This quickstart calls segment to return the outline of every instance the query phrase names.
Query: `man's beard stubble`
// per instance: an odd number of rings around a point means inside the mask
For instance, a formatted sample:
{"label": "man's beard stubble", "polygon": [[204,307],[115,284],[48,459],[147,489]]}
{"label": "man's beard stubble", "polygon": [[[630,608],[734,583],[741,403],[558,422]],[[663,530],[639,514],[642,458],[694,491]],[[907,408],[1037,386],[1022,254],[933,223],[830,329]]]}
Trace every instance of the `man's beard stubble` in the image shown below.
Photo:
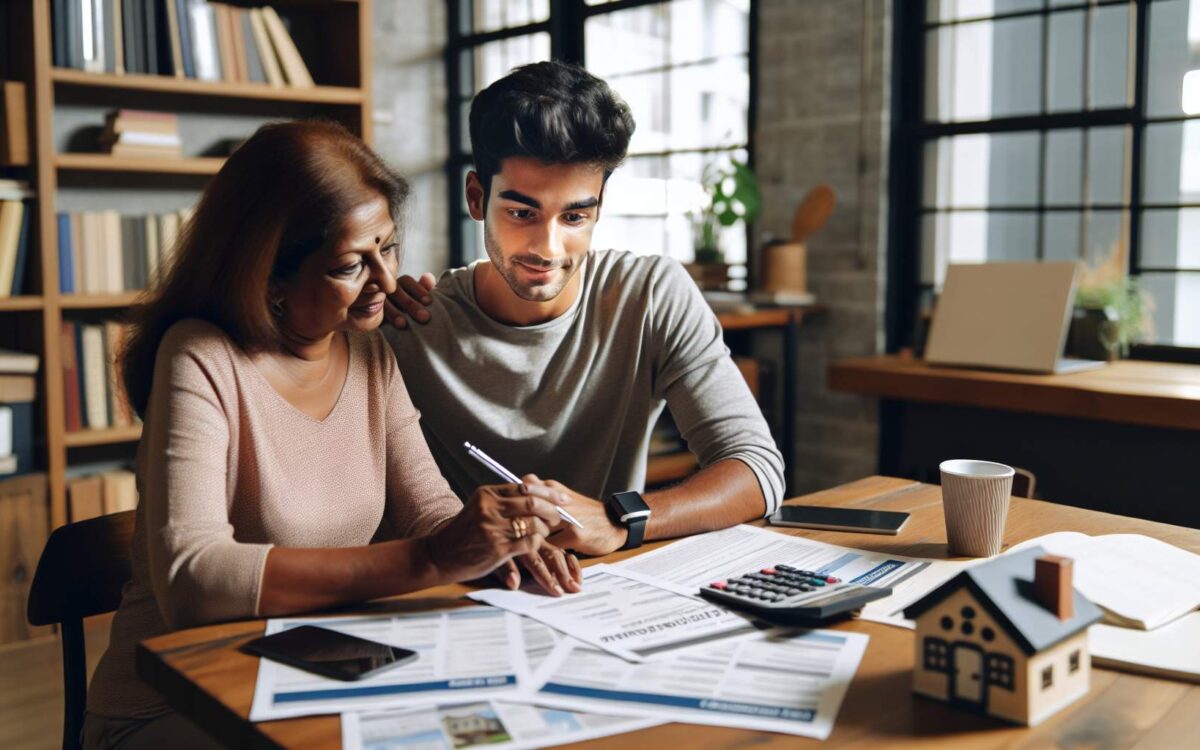
{"label": "man's beard stubble", "polygon": [[[486,221],[484,221],[484,237],[485,249],[494,268],[501,276],[512,291],[521,299],[532,302],[546,302],[555,299],[562,291],[577,271],[568,260],[561,264],[547,265],[535,255],[513,256],[506,265],[503,254]],[[523,284],[515,267],[518,261],[530,266],[542,268],[562,268],[564,271],[557,280],[544,284]]]}

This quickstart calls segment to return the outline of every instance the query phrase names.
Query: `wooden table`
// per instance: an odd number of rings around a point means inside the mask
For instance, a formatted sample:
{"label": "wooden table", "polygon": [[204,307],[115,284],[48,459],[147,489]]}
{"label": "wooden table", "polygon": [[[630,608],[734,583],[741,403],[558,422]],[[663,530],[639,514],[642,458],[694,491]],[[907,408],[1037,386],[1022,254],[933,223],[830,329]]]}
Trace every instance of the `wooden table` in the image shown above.
{"label": "wooden table", "polygon": [[829,367],[829,389],[880,398],[880,472],[924,481],[938,481],[937,464],[948,458],[985,458],[1028,469],[1038,477],[1039,496],[1103,511],[1200,528],[1200,480],[1192,467],[1200,450],[1200,365],[1121,360],[1099,370],[1059,375],[1037,375],[959,368],[933,367],[920,360],[890,356],[841,360]]}
{"label": "wooden table", "polygon": [[[869,645],[825,747],[849,748],[908,747],[979,748],[1097,746],[1101,747],[1176,748],[1192,746],[1200,723],[1200,686],[1099,669],[1093,670],[1090,694],[1032,730],[949,709],[947,705],[914,696],[910,689],[913,646],[913,631],[870,622],[842,622],[834,628],[869,634]],[[138,651],[138,670],[141,677],[161,692],[170,704],[232,747],[338,748],[341,722],[335,715],[252,724],[247,721],[259,660],[236,651],[240,644],[263,633],[263,621],[217,625],[178,632],[145,641]],[[947,555],[938,487],[893,478],[873,477],[790,501],[816,504],[910,511],[914,516],[898,538],[788,529],[783,532],[880,552],[941,558]],[[1006,532],[1007,545],[1052,531],[1073,530],[1094,534],[1119,531],[1152,536],[1200,554],[1200,531],[1030,500],[1014,499]],[[671,724],[583,744],[592,748],[653,748],[817,747],[818,741],[764,732],[678,724]],[[380,603],[371,610],[408,611],[446,605],[469,590],[456,584]],[[606,561],[630,555],[618,552]]]}

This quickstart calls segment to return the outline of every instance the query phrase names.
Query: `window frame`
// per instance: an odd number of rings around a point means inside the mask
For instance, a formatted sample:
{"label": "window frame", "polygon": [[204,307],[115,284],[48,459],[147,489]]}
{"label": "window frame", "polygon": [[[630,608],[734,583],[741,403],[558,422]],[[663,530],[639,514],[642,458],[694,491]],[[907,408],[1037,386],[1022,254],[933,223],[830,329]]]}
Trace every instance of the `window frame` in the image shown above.
{"label": "window frame", "polygon": [[[618,0],[598,5],[587,5],[585,0],[549,0],[549,17],[544,21],[484,32],[463,33],[463,20],[473,10],[473,0],[447,0],[447,42],[444,54],[444,64],[446,73],[448,154],[445,166],[449,241],[449,268],[462,267],[467,260],[462,226],[469,216],[464,203],[462,178],[463,170],[473,165],[473,157],[463,145],[464,136],[460,93],[465,76],[461,66],[463,53],[487,43],[537,33],[550,33],[550,58],[583,64],[586,58],[585,25],[588,18],[645,6],[668,4],[672,0]],[[747,59],[749,86],[748,96],[746,152],[749,168],[755,169],[758,81],[759,2],[749,0]],[[747,243],[747,279],[754,279],[755,259],[752,226],[743,221]],[[737,150],[704,148],[665,152],[661,154],[638,154],[644,156]]]}
{"label": "window frame", "polygon": [[[1148,13],[1152,0],[1082,0],[1073,3],[942,22],[926,21],[926,2],[894,3],[893,11],[892,101],[888,191],[889,201],[885,331],[887,351],[893,353],[915,344],[922,297],[930,288],[921,282],[921,231],[925,144],[939,138],[966,135],[1035,132],[1043,136],[1050,132],[1119,126],[1129,127],[1129,189],[1128,210],[1128,273],[1133,277],[1145,272],[1187,273],[1187,269],[1149,267],[1142,264],[1142,209],[1150,207],[1143,198],[1143,168],[1146,128],[1148,124],[1200,120],[1189,115],[1149,116],[1146,110],[1149,59],[1147,53],[1149,37]],[[1132,42],[1132,102],[1128,107],[1010,116],[975,121],[943,122],[925,121],[926,32],[931,28],[953,26],[985,20],[1002,20],[1125,5],[1131,6]],[[1155,342],[1133,344],[1129,358],[1200,364],[1200,347]],[[1053,210],[1044,205],[1037,207],[1038,223]],[[1038,231],[1038,259],[1044,257],[1042,231]],[[1094,206],[1083,206],[1080,211],[1097,210]]]}

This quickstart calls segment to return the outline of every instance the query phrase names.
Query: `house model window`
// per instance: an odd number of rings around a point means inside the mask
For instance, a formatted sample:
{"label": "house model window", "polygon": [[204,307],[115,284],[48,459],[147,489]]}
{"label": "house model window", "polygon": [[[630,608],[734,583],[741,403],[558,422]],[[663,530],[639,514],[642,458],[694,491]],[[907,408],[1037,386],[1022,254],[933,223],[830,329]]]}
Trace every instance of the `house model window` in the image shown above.
{"label": "house model window", "polygon": [[1070,654],[1069,661],[1069,673],[1075,673],[1080,667],[1080,658],[1081,654],[1080,650],[1075,650]]}
{"label": "house model window", "polygon": [[1047,689],[1051,687],[1053,683],[1053,666],[1048,666],[1042,670],[1042,689]]}
{"label": "house model window", "polygon": [[996,686],[1010,690],[1014,690],[1014,659],[1002,654],[987,654],[986,663],[989,682]]}
{"label": "house model window", "polygon": [[927,638],[925,641],[924,656],[924,668],[939,671],[948,671],[949,667],[948,658],[948,644],[945,640],[938,638]]}

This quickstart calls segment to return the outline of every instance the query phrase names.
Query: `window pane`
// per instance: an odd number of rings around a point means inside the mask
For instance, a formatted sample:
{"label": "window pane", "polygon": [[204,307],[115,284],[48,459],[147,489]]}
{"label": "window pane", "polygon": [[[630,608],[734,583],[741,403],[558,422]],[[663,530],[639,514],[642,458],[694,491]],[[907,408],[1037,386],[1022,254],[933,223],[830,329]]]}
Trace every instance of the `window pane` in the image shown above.
{"label": "window pane", "polygon": [[967,207],[1032,206],[1037,204],[1038,156],[1039,135],[1035,133],[988,134],[944,138],[926,145],[926,173],[924,206],[929,207]]}
{"label": "window pane", "polygon": [[1140,264],[1145,267],[1168,269],[1174,268],[1200,270],[1200,209],[1160,210],[1143,211]]}
{"label": "window pane", "polygon": [[[1085,219],[1086,238],[1083,257],[1090,267],[1098,267],[1115,256],[1126,259],[1128,258],[1127,248],[1128,212],[1120,211],[1089,211]],[[1120,262],[1123,268],[1128,268],[1128,260]]]}
{"label": "window pane", "polygon": [[1047,107],[1050,112],[1077,111],[1083,109],[1083,57],[1086,14],[1083,10],[1052,14],[1048,19],[1049,27],[1048,69],[1047,74],[1048,95]]}
{"label": "window pane", "polygon": [[1147,125],[1145,131],[1143,173],[1144,202],[1165,204],[1200,202],[1200,121],[1189,120],[1183,122],[1155,123]]}
{"label": "window pane", "polygon": [[488,43],[462,51],[462,96],[468,99],[518,66],[528,63],[550,59],[550,38],[547,32],[523,35]]}
{"label": "window pane", "polygon": [[743,56],[748,53],[749,5],[739,3],[714,3],[707,0],[678,0],[593,16],[585,23],[585,43],[587,51],[587,68],[607,81],[618,75],[729,57]]}
{"label": "window pane", "polygon": [[922,282],[940,287],[944,277],[946,264],[1009,260],[1036,260],[1037,234],[1037,214],[1033,212],[1006,212],[956,211],[930,214],[923,217],[922,232]]}
{"label": "window pane", "polygon": [[1043,216],[1043,256],[1045,260],[1078,260],[1081,256],[1082,228],[1082,213],[1077,211],[1050,211]]}
{"label": "window pane", "polygon": [[1130,104],[1129,82],[1130,76],[1129,48],[1130,44],[1131,7],[1127,5],[1097,7],[1094,11],[1091,33],[1090,88],[1089,104],[1093,108],[1125,107]]}
{"label": "window pane", "polygon": [[1046,133],[1045,204],[1052,206],[1077,206],[1082,204],[1083,162],[1083,130],[1060,130]]}
{"label": "window pane", "polygon": [[1168,116],[1184,114],[1183,99],[1185,74],[1200,67],[1200,7],[1189,0],[1166,0],[1151,3],[1149,9],[1147,113],[1151,116]]}
{"label": "window pane", "polygon": [[[544,21],[549,18],[549,0],[472,0],[473,12],[463,14],[463,33],[484,32],[513,27]],[[454,3],[459,0],[449,0]]]}
{"label": "window pane", "polygon": [[989,17],[996,14],[1041,8],[1043,0],[926,0],[926,20],[931,21],[947,21],[968,18]]}
{"label": "window pane", "polygon": [[1087,130],[1088,171],[1088,198],[1090,204],[1115,204],[1126,205],[1128,201],[1126,185],[1128,164],[1127,154],[1129,138],[1127,128],[1122,126],[1115,127],[1095,128]]}
{"label": "window pane", "polygon": [[1139,277],[1142,288],[1152,302],[1151,318],[1154,324],[1154,334],[1151,338],[1153,342],[1185,346],[1200,346],[1200,273],[1144,273]]}
{"label": "window pane", "polygon": [[997,21],[976,22],[935,29],[927,33],[926,118],[944,121],[976,120],[1038,113],[1041,109],[1042,75],[1042,17],[1034,16]]}

